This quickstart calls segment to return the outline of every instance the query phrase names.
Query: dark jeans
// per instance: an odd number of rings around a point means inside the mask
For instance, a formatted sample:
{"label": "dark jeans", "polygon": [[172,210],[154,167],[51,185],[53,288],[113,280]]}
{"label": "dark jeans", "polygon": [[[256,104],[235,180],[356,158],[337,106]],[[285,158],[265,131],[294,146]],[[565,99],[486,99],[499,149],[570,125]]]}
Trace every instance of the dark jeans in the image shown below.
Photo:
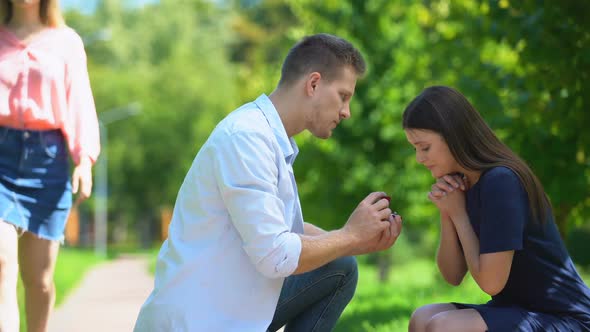
{"label": "dark jeans", "polygon": [[327,332],[332,330],[344,309],[353,297],[358,279],[358,271],[355,257],[342,257],[315,270],[303,274],[290,276],[286,278],[279,298],[276,311],[268,331],[276,331],[286,324],[285,332],[310,332],[314,331]]}

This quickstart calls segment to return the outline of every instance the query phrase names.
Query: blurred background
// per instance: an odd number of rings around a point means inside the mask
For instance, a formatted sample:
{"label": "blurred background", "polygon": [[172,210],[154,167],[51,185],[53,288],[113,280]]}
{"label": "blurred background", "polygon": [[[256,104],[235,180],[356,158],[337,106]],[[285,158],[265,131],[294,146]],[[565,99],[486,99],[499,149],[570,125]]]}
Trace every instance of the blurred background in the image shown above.
{"label": "blurred background", "polygon": [[482,302],[488,300],[469,277],[461,287],[446,286],[434,264],[439,225],[436,210],[426,197],[433,180],[428,171],[416,163],[413,149],[405,140],[400,117],[407,103],[425,87],[436,83],[456,87],[467,96],[502,140],[529,163],[550,196],[559,230],[586,281],[590,281],[590,111],[590,22],[585,17],[590,10],[590,1],[495,0],[323,0],[214,0],[101,0],[61,0],[68,24],[84,38],[90,76],[102,127],[103,151],[95,170],[95,196],[71,213],[63,256],[84,254],[81,265],[107,259],[117,252],[147,252],[153,262],[166,233],[177,192],[196,153],[218,121],[241,104],[273,90],[279,78],[281,63],[291,45],[307,34],[326,32],[342,36],[355,44],[364,53],[370,71],[359,83],[351,105],[352,119],[343,123],[329,140],[318,140],[305,133],[296,138],[301,150],[295,168],[305,219],[326,229],[340,228],[361,199],[371,191],[384,190],[392,196],[392,208],[404,217],[404,232],[391,251],[361,258],[361,277],[356,297],[346,311],[336,331],[405,331],[411,312],[419,305],[441,301]]}

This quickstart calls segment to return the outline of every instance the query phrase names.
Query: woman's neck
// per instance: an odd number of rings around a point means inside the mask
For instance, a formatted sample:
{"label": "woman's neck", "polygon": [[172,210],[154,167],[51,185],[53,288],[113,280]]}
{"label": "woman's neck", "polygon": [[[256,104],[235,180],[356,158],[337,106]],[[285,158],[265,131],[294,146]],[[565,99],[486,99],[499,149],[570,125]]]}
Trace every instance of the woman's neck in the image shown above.
{"label": "woman's neck", "polygon": [[463,173],[467,179],[469,187],[471,187],[475,185],[478,182],[481,175],[481,171],[464,171]]}
{"label": "woman's neck", "polygon": [[13,10],[12,17],[10,21],[7,25],[14,29],[35,31],[44,26],[44,25],[39,14],[39,5],[35,6],[31,6],[23,8],[17,6],[13,6]]}

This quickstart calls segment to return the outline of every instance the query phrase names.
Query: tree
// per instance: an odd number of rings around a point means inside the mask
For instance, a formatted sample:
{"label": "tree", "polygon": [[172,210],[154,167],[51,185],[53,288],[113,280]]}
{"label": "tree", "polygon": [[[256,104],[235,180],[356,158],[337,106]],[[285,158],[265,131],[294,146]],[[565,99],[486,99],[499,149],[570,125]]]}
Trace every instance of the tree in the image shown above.
{"label": "tree", "polygon": [[108,221],[113,225],[137,224],[140,230],[148,229],[149,239],[154,237],[160,207],[173,205],[179,187],[197,151],[219,119],[237,106],[237,95],[235,67],[230,63],[226,45],[232,37],[227,25],[226,13],[215,5],[205,1],[196,0],[181,2],[166,0],[135,10],[125,9],[119,1],[108,0],[100,3],[95,14],[89,17],[73,13],[68,22],[80,31],[107,29],[111,32],[112,39],[91,45],[87,48],[92,86],[99,113],[134,102],[141,103],[142,112],[139,116],[109,125],[108,163],[109,173],[109,209],[113,218]]}

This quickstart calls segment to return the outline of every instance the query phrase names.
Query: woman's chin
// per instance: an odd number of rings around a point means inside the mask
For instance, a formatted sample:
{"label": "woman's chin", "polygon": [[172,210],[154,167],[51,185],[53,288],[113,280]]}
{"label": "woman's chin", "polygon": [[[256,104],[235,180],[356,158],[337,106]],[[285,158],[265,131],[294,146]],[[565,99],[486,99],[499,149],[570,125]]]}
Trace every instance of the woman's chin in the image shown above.
{"label": "woman's chin", "polygon": [[441,177],[442,176],[444,176],[444,174],[440,174],[434,170],[430,170],[431,172],[431,176],[432,174],[433,178],[437,179]]}

